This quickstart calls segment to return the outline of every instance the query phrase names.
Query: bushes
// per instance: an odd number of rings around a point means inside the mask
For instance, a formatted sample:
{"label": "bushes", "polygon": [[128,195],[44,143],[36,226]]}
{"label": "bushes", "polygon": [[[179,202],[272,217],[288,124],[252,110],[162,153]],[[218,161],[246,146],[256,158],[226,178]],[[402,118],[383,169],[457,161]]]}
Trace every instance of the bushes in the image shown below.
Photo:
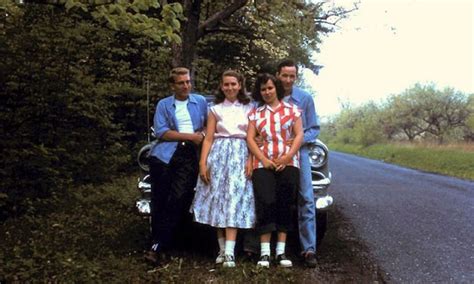
{"label": "bushes", "polygon": [[[165,61],[155,46],[152,52],[146,50],[147,42],[122,33],[103,28],[87,17],[73,13],[67,14],[64,9],[51,5],[26,5],[20,14],[12,14],[5,23],[4,37],[0,45],[2,56],[0,67],[0,137],[0,221],[9,216],[17,216],[31,209],[31,201],[65,194],[71,184],[100,183],[110,178],[132,162],[131,149],[146,138],[146,98],[143,86],[143,75],[147,68],[156,68]],[[142,57],[142,52],[151,56],[146,61]]]}

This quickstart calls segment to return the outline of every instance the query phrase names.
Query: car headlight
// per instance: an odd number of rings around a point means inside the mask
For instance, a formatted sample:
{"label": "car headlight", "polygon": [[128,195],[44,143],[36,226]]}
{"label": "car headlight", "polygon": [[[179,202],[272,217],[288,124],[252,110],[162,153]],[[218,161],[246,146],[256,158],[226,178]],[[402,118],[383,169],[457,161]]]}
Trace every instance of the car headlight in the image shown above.
{"label": "car headlight", "polygon": [[316,144],[311,144],[309,147],[309,152],[308,152],[311,164],[312,167],[319,168],[325,165],[328,159],[328,153],[327,149],[318,143],[314,143]]}
{"label": "car headlight", "polygon": [[154,144],[150,143],[148,144],[147,144],[140,149],[137,156],[137,161],[139,166],[143,171],[148,172],[149,170],[149,161],[148,157],[153,145]]}

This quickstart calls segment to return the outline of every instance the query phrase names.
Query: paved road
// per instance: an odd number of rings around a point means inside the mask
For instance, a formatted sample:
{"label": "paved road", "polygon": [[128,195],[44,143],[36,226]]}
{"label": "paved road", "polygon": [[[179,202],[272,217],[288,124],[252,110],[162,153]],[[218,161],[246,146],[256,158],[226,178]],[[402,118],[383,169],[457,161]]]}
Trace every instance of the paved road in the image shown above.
{"label": "paved road", "polygon": [[365,241],[378,264],[387,272],[389,281],[396,283],[427,283],[431,282],[446,283],[474,283],[474,182],[422,172],[342,153],[331,152],[330,164],[333,175],[333,183],[330,189],[339,207],[352,222],[360,238]]}

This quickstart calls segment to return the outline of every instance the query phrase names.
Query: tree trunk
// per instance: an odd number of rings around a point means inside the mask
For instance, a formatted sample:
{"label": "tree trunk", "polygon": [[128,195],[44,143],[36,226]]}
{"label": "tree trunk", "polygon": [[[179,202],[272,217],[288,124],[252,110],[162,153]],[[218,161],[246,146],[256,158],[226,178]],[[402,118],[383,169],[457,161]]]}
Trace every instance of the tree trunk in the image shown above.
{"label": "tree trunk", "polygon": [[203,21],[204,22],[200,24],[201,0],[185,0],[182,2],[183,12],[187,20],[182,22],[181,33],[182,44],[173,44],[173,56],[172,63],[173,67],[179,66],[188,67],[191,71],[191,75],[194,75],[194,69],[192,64],[196,55],[196,49],[197,43],[206,33],[206,29],[218,27],[220,22],[230,17],[235,12],[247,4],[248,0],[233,0],[229,5]]}
{"label": "tree trunk", "polygon": [[172,63],[173,67],[181,66],[186,67],[193,70],[192,65],[196,52],[196,47],[198,39],[198,30],[200,18],[200,14],[201,0],[185,0],[183,3],[183,8],[184,14],[187,19],[186,21],[182,22],[181,33],[182,44],[173,44],[173,54]]}

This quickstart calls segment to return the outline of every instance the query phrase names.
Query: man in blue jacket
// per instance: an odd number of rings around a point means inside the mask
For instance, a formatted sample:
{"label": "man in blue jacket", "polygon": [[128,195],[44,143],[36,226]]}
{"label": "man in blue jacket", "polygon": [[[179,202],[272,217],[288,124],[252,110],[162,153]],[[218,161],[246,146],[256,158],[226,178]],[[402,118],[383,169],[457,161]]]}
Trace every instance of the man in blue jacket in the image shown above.
{"label": "man in blue jacket", "polygon": [[171,70],[168,81],[173,95],[160,100],[157,105],[154,117],[154,130],[158,141],[151,150],[150,165],[151,187],[151,212],[152,246],[150,251],[145,255],[146,259],[158,264],[162,252],[170,247],[173,239],[173,233],[192,202],[198,173],[198,149],[205,135],[203,131],[207,117],[207,102],[203,96],[191,93],[191,83],[189,69],[180,67]]}
{"label": "man in blue jacket", "polygon": [[284,100],[288,101],[298,106],[302,111],[302,116],[304,132],[304,140],[300,150],[300,189],[298,193],[298,215],[299,235],[302,252],[301,253],[308,267],[314,267],[317,265],[316,256],[316,209],[314,199],[314,195],[312,187],[311,168],[308,152],[308,142],[315,141],[319,134],[320,130],[320,126],[313,99],[311,95],[305,91],[294,86],[296,80],[298,75],[298,67],[294,61],[286,59],[280,62],[277,67],[277,77],[282,81],[285,91],[285,95]]}

